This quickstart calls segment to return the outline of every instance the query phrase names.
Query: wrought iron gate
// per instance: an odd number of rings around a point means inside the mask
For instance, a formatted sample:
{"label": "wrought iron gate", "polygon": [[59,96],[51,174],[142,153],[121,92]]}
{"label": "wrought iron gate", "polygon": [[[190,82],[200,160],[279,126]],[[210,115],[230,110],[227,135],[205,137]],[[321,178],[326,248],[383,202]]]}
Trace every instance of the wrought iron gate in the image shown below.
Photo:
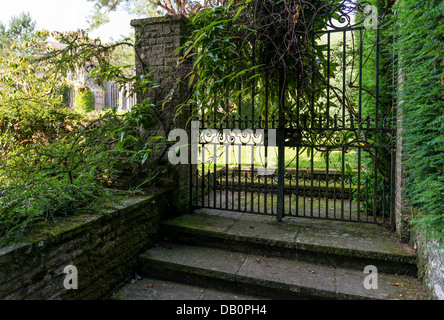
{"label": "wrought iron gate", "polygon": [[[308,34],[311,45],[312,59],[308,73],[290,74],[284,64],[274,68],[264,66],[263,71],[237,101],[224,101],[223,108],[214,107],[213,118],[203,113],[195,123],[197,130],[193,138],[199,146],[199,164],[191,168],[191,202],[194,207],[230,210],[275,216],[279,220],[286,216],[378,223],[392,222],[393,210],[393,164],[394,160],[392,119],[393,111],[390,103],[382,100],[380,92],[380,27],[365,26],[364,22],[372,12],[368,10],[368,3],[357,4],[353,1],[342,1],[339,5],[330,7],[329,18],[321,30],[311,30]],[[255,62],[260,55],[267,63],[268,47],[257,45],[252,39],[252,55]],[[327,76],[317,81],[318,73]],[[245,85],[240,80],[239,90]]]}

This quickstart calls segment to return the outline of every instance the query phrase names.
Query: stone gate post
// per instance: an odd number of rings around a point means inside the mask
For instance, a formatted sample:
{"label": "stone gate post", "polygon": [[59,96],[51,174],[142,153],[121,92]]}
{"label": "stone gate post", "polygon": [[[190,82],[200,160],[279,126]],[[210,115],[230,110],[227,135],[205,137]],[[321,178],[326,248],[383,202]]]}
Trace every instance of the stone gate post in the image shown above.
{"label": "stone gate post", "polygon": [[[170,16],[131,20],[131,24],[135,29],[136,59],[136,73],[138,77],[150,74],[153,81],[159,85],[154,88],[148,88],[145,94],[138,95],[138,100],[148,97],[155,106],[159,130],[158,134],[167,137],[170,131],[177,128],[185,129],[190,133],[188,120],[191,112],[184,107],[178,115],[175,108],[182,103],[189,93],[188,85],[184,83],[178,83],[177,80],[185,77],[187,70],[186,64],[179,64],[179,59],[184,54],[176,49],[184,44],[187,33],[187,18],[182,15],[172,15]],[[190,167],[186,164],[169,165],[168,172],[157,181],[163,187],[172,188],[172,203],[176,214],[184,213],[190,210]]]}

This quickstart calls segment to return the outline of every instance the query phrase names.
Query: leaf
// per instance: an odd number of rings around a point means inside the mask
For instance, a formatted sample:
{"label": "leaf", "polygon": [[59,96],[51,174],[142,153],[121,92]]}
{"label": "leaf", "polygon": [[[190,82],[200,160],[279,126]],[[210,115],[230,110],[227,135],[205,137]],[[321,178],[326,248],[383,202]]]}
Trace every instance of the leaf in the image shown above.
{"label": "leaf", "polygon": [[192,50],[194,45],[191,45],[187,50],[184,55],[184,57],[187,57],[188,55],[191,51]]}
{"label": "leaf", "polygon": [[236,21],[241,12],[245,9],[245,6],[241,6],[238,10],[236,14],[233,19],[233,21]]}
{"label": "leaf", "polygon": [[194,42],[194,44],[195,44],[201,40],[204,35],[205,37],[206,33],[204,32],[200,35],[199,36]]}
{"label": "leaf", "polygon": [[144,154],[144,155],[142,159],[142,165],[145,163],[149,156],[151,152],[151,151],[149,148]]}
{"label": "leaf", "polygon": [[195,53],[192,53],[186,56],[185,58],[189,58],[200,53],[196,52],[193,52]]}
{"label": "leaf", "polygon": [[195,74],[193,74],[190,78],[189,83],[189,87],[191,87],[193,83],[195,78]]}

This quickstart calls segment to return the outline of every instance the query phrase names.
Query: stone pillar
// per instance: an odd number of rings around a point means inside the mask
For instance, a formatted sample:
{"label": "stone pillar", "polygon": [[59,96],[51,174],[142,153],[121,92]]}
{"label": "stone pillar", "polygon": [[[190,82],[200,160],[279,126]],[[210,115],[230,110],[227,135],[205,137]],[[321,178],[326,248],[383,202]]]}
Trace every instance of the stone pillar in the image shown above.
{"label": "stone pillar", "polygon": [[413,217],[414,208],[408,205],[408,201],[403,196],[403,191],[405,186],[406,174],[406,169],[403,163],[404,159],[402,148],[402,136],[401,138],[402,130],[402,119],[400,115],[398,115],[398,126],[397,131],[396,152],[395,177],[395,213],[396,233],[399,240],[405,243],[408,243],[410,239],[410,227],[409,223]]}
{"label": "stone pillar", "polygon": [[[184,54],[175,50],[185,43],[187,32],[187,18],[181,15],[172,15],[165,17],[160,17],[132,20],[131,25],[135,28],[136,46],[136,73],[138,77],[149,75],[159,85],[154,88],[149,88],[144,95],[138,93],[138,100],[149,97],[151,102],[156,106],[156,120],[158,124],[158,131],[154,134],[167,137],[170,131],[177,128],[184,129],[189,133],[189,126],[186,127],[191,112],[184,107],[176,119],[168,115],[177,115],[174,108],[184,101],[188,94],[188,86],[184,84],[178,84],[176,80],[183,77],[188,73],[186,63],[178,64],[179,60]],[[158,179],[157,186],[173,189],[173,194],[172,204],[175,214],[187,213],[190,208],[190,168],[188,164],[180,164],[174,165],[167,163],[168,169],[166,174]]]}
{"label": "stone pillar", "polygon": [[[177,79],[172,77],[178,73],[178,61],[182,53],[175,50],[184,44],[187,33],[187,18],[182,15],[171,15],[171,16],[140,19],[132,20],[131,25],[135,28],[136,60],[136,73],[138,76],[150,74],[153,80],[161,86],[153,90],[148,90],[147,95],[152,99],[154,103],[161,103],[168,94]],[[182,92],[175,91],[175,100],[180,100]]]}

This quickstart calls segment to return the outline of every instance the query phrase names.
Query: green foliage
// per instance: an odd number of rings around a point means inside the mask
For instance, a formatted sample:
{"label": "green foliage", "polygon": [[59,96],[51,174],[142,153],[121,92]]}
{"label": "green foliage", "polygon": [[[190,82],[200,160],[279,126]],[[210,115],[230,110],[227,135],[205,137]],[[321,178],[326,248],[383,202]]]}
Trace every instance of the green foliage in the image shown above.
{"label": "green foliage", "polygon": [[9,57],[4,63],[5,67],[0,70],[0,81],[3,85],[0,95],[0,229],[1,246],[21,238],[30,223],[42,219],[54,220],[57,216],[70,214],[80,209],[93,209],[93,200],[102,197],[109,197],[113,194],[108,187],[109,181],[116,175],[115,164],[119,156],[113,152],[111,141],[115,140],[112,135],[119,125],[118,119],[111,115],[90,122],[85,122],[79,114],[63,107],[61,91],[64,87],[64,82],[50,75],[51,63],[35,61],[31,56]]}
{"label": "green foliage", "polygon": [[15,146],[6,159],[2,159],[2,182],[0,186],[0,196],[2,205],[0,207],[0,238],[6,243],[18,238],[24,233],[29,223],[43,219],[53,221],[59,216],[71,215],[81,210],[96,211],[96,198],[107,198],[115,200],[115,195],[119,192],[110,188],[118,173],[116,166],[120,158],[120,153],[112,148],[112,143],[116,140],[113,136],[114,130],[121,124],[114,114],[106,114],[94,120],[77,124],[73,123],[68,132],[49,144],[31,143],[24,146]]}
{"label": "green foliage", "polygon": [[[160,174],[165,173],[166,167],[160,164],[159,156],[154,153],[159,150],[165,150],[169,143],[165,135],[159,135],[153,136],[148,133],[156,126],[154,111],[155,106],[146,100],[132,107],[131,112],[125,114],[123,124],[119,130],[119,140],[116,145],[116,150],[125,153],[127,162],[133,166],[137,165],[137,175],[144,177],[136,183],[136,187],[140,187],[152,184],[155,178]],[[144,134],[134,128],[139,128]]]}
{"label": "green foliage", "polygon": [[[110,57],[110,66],[128,66],[123,70],[125,75],[129,77],[134,77],[135,75],[134,61],[136,60],[134,47],[130,46],[118,46],[111,52]],[[126,41],[130,43],[134,42],[133,37],[128,39],[124,39],[121,41]]]}
{"label": "green foliage", "polygon": [[77,90],[75,96],[74,106],[74,110],[82,114],[85,114],[91,112],[95,110],[95,106],[94,93],[89,88],[85,87],[84,87]]}
{"label": "green foliage", "polygon": [[9,152],[17,146],[24,145],[34,142],[49,143],[65,132],[65,126],[60,125],[66,118],[70,116],[71,112],[65,109],[61,109],[62,97],[58,92],[64,84],[59,78],[54,78],[48,75],[50,66],[43,63],[38,63],[29,57],[11,57],[3,61],[3,66],[0,70],[0,82],[4,86],[0,91],[0,157],[7,157]]}
{"label": "green foliage", "polygon": [[5,25],[2,25],[4,24],[0,22],[0,50],[2,50],[2,51],[6,48],[7,44],[6,29]]}
{"label": "green foliage", "polygon": [[[362,34],[363,48],[369,50],[369,47],[373,49],[369,55],[364,55],[361,62],[363,67],[362,74],[363,89],[362,96],[362,111],[363,117],[370,116],[371,120],[377,117],[381,120],[385,117],[391,120],[392,114],[393,88],[394,83],[392,62],[393,58],[392,43],[392,39],[389,28],[385,27],[385,24],[391,17],[389,13],[384,13],[387,9],[387,5],[384,1],[378,0],[370,0],[369,3],[375,5],[378,10],[379,40],[379,47],[376,48],[377,34],[377,29],[371,29],[365,30]],[[356,46],[359,47],[359,32],[356,32]],[[378,116],[375,109],[376,101],[378,104]],[[378,82],[377,84],[376,77],[377,69],[379,74]],[[377,48],[380,53],[377,60],[377,56]],[[378,97],[374,94],[378,91]]]}
{"label": "green foliage", "polygon": [[[93,72],[99,81],[115,80],[121,86],[135,79],[125,74],[125,66],[110,66],[107,53],[119,45],[102,46],[99,42],[75,32],[63,34],[57,33],[67,44],[66,50],[47,47],[36,39],[22,45],[37,55],[11,56],[3,61],[3,66],[0,70],[0,82],[3,86],[0,94],[0,246],[19,240],[35,222],[43,219],[56,222],[58,216],[71,215],[83,210],[94,212],[98,211],[97,202],[104,198],[116,200],[116,196],[123,192],[135,192],[138,185],[150,186],[154,177],[161,171],[161,167],[156,168],[149,163],[153,157],[152,153],[163,140],[151,138],[148,132],[156,122],[151,120],[152,107],[147,99],[132,111],[122,115],[111,109],[103,111],[99,114],[90,113],[86,116],[74,110],[67,109],[63,100],[68,88],[62,79],[67,72],[79,66],[84,66],[84,61],[95,57],[101,63]],[[93,101],[90,96],[81,104],[76,105],[76,109],[86,112]],[[41,32],[40,36],[47,37],[49,33]]]}
{"label": "green foliage", "polygon": [[433,239],[444,239],[444,99],[444,2],[437,0],[416,1],[412,0],[405,0],[399,2],[395,7],[397,13],[394,17],[393,34],[396,38],[394,49],[398,57],[396,61],[399,67],[400,84],[396,93],[400,104],[400,111],[402,118],[402,129],[403,149],[406,159],[405,163],[407,167],[408,175],[406,180],[405,195],[409,198],[411,203],[420,209],[422,213],[413,219],[413,224]]}
{"label": "green foliage", "polygon": [[[93,172],[85,172],[75,177],[72,182],[59,176],[49,176],[38,173],[33,174],[26,182],[11,184],[5,187],[0,185],[0,197],[2,201],[0,207],[0,247],[7,244],[15,241],[19,241],[32,222],[38,221],[43,219],[56,222],[58,216],[75,214],[86,210],[92,213],[97,211],[95,201],[99,196],[103,196],[105,190],[101,190],[94,180],[94,176]],[[114,200],[114,197],[109,197]]]}
{"label": "green foliage", "polygon": [[22,12],[18,17],[13,16],[9,22],[9,29],[7,32],[7,36],[13,40],[26,41],[30,41],[32,34],[35,30],[36,22],[32,20],[30,14]]}
{"label": "green foliage", "polygon": [[[55,61],[51,69],[51,75],[55,77],[66,77],[70,72],[74,74],[79,70],[83,70],[87,61],[96,63],[89,71],[89,77],[96,80],[94,82],[100,85],[105,81],[113,81],[120,85],[134,82],[136,79],[133,72],[127,70],[134,67],[134,63],[128,50],[135,50],[134,44],[131,39],[115,43],[107,44],[102,43],[100,39],[93,39],[88,36],[88,33],[82,30],[68,32],[55,32],[41,31],[37,32],[37,36],[43,41],[53,38],[65,46],[61,48],[49,48],[43,53],[36,54],[36,60],[41,62],[50,61]],[[122,59],[120,55],[129,55],[129,58]]]}
{"label": "green foliage", "polygon": [[19,16],[13,16],[8,23],[8,26],[3,25],[0,21],[0,56],[6,56],[11,53],[10,47],[15,44],[16,45],[31,40],[35,35],[34,33],[36,25],[36,21],[33,21],[29,13],[22,12]]}

